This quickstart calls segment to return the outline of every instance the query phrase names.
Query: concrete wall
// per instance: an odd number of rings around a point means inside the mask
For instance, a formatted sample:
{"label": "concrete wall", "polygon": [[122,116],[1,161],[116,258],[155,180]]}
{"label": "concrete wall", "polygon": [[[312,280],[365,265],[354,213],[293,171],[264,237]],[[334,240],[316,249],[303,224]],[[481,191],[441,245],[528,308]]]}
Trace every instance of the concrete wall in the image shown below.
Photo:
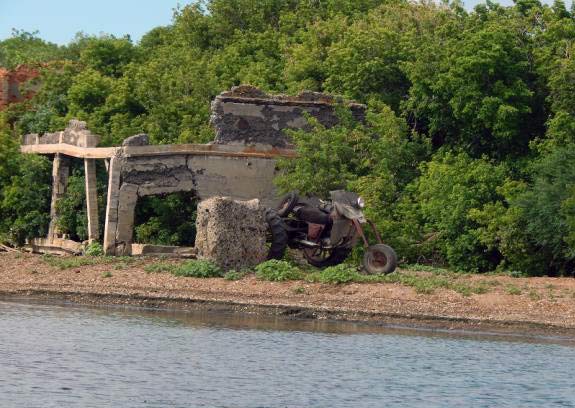
{"label": "concrete wall", "polygon": [[239,200],[260,199],[264,206],[273,206],[276,200],[276,194],[273,182],[276,172],[276,163],[274,157],[250,157],[214,156],[209,154],[194,154],[176,153],[159,156],[149,156],[127,157],[120,151],[111,161],[109,170],[108,203],[106,213],[104,248],[108,255],[130,255],[134,226],[134,214],[138,199],[145,196],[170,193],[181,191],[193,191],[200,200],[216,196],[225,196]]}
{"label": "concrete wall", "polygon": [[336,106],[341,105],[349,109],[356,120],[365,121],[365,106],[356,103],[352,103],[324,94],[312,92],[304,92],[296,96],[274,95],[268,95],[256,88],[249,86],[239,86],[216,97],[212,104],[212,111],[211,122],[216,131],[215,144],[232,144],[279,147],[284,148],[290,146],[290,140],[285,131],[291,129],[310,129],[306,114],[316,119],[323,125],[329,128],[337,124],[339,120],[336,114]]}

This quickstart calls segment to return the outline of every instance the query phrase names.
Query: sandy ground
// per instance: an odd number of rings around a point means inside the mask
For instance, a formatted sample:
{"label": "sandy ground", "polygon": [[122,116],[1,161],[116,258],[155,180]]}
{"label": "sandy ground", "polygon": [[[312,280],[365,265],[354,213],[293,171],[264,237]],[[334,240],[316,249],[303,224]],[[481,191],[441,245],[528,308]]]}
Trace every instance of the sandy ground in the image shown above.
{"label": "sandy ground", "polygon": [[[238,281],[229,281],[220,278],[204,279],[176,277],[166,273],[145,273],[144,265],[158,260],[142,259],[128,263],[122,262],[76,267],[62,270],[47,264],[41,256],[23,253],[0,253],[0,296],[43,296],[53,298],[64,298],[83,303],[148,305],[154,307],[198,308],[284,315],[290,317],[371,321],[375,323],[451,329],[506,331],[547,335],[566,335],[575,339],[575,278],[514,278],[506,276],[469,275],[459,279],[468,284],[483,283],[490,288],[487,293],[464,296],[452,290],[440,289],[430,294],[418,294],[413,288],[399,284],[357,284],[331,285],[301,281],[279,282],[266,282],[249,275]],[[430,272],[416,272],[423,277]]]}

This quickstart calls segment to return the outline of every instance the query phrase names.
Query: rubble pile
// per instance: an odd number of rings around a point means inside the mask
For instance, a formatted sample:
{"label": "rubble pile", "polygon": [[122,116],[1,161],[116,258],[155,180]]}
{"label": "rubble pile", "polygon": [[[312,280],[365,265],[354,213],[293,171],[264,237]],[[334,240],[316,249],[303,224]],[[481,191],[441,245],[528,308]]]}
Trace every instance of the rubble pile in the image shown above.
{"label": "rubble pile", "polygon": [[240,270],[253,267],[266,260],[268,250],[266,246],[266,238],[267,226],[264,207],[260,206],[259,200],[239,201],[224,197],[214,197],[200,202],[198,206],[196,225],[197,231],[195,244],[198,258],[208,260],[216,264],[224,270]]}

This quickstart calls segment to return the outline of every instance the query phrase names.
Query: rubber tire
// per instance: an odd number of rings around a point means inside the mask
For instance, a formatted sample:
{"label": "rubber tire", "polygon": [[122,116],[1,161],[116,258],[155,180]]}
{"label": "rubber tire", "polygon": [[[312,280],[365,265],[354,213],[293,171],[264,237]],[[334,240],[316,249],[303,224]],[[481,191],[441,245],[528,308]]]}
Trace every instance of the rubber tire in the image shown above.
{"label": "rubber tire", "polygon": [[282,259],[284,255],[288,242],[288,237],[285,224],[282,219],[275,210],[266,210],[266,219],[271,236],[271,245],[268,254],[267,259]]}
{"label": "rubber tire", "polygon": [[[298,202],[299,198],[298,194],[294,191],[292,191],[282,198],[282,199],[278,205],[277,209],[277,213],[280,217],[284,217],[288,216]],[[286,207],[282,209],[287,202],[288,204]]]}
{"label": "rubber tire", "polygon": [[340,264],[347,259],[352,250],[351,248],[338,248],[334,249],[329,257],[321,261],[314,260],[313,258],[310,258],[305,250],[303,252],[306,259],[309,264],[316,267],[321,268],[332,266]]}
{"label": "rubber tire", "polygon": [[[391,273],[396,269],[397,263],[397,256],[393,248],[387,245],[383,244],[379,244],[368,247],[364,254],[363,260],[363,264],[365,271],[369,274],[387,274]],[[384,267],[380,268],[375,267],[371,262],[372,254],[377,251],[384,254],[387,261]]]}

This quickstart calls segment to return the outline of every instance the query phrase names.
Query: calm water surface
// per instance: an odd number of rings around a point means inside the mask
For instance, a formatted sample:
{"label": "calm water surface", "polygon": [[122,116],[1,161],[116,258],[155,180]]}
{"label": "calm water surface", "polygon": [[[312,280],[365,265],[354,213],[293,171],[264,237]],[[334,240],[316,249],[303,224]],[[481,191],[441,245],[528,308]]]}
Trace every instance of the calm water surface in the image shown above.
{"label": "calm water surface", "polygon": [[0,407],[371,407],[575,407],[575,347],[550,342],[471,336],[451,336],[422,332],[370,328],[362,325],[322,322],[303,322],[198,313],[177,313],[115,308],[95,308],[25,301],[0,301]]}

